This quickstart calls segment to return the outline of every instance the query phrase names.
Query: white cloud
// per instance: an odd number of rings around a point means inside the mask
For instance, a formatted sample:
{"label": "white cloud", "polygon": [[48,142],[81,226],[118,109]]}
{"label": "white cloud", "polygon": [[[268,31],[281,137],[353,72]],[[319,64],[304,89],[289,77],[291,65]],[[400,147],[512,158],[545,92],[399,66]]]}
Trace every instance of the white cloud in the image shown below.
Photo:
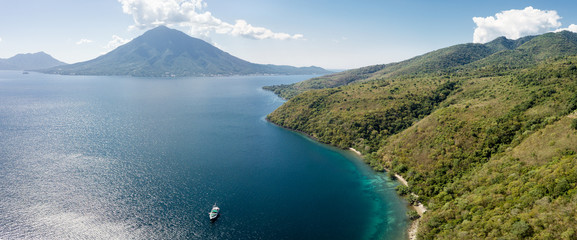
{"label": "white cloud", "polygon": [[94,41],[87,39],[82,39],[78,41],[75,43],[78,45],[84,44],[91,43]]}
{"label": "white cloud", "polygon": [[235,36],[241,36],[249,38],[260,39],[258,40],[265,39],[277,39],[281,40],[292,39],[302,39],[304,35],[300,34],[291,35],[286,33],[275,33],[268,29],[260,27],[255,27],[248,23],[244,20],[236,20],[235,26],[232,26],[230,33]]}
{"label": "white cloud", "polygon": [[2,38],[0,38],[0,44],[2,42]]}
{"label": "white cloud", "polygon": [[207,4],[200,0],[118,0],[122,5],[124,13],[132,15],[135,23],[132,27],[144,29],[161,25],[186,27],[190,29],[191,34],[197,36],[207,36],[212,32],[220,34],[229,34],[235,36],[240,36],[253,39],[276,39],[280,40],[293,39],[302,39],[304,35],[300,34],[277,33],[262,27],[255,27],[243,20],[236,20],[234,24],[225,22],[220,19],[213,16],[211,12],[203,10]]}
{"label": "white cloud", "polygon": [[565,28],[563,28],[555,30],[555,32],[568,31],[574,32],[577,33],[577,25],[575,24],[571,24],[569,27]]}
{"label": "white cloud", "polygon": [[530,6],[521,10],[515,9],[504,11],[493,16],[485,17],[474,17],[473,20],[477,26],[474,32],[474,38],[473,42],[478,43],[486,43],[498,37],[503,36],[512,39],[517,39],[524,36],[542,34],[559,28],[562,24],[558,21],[562,18],[553,10],[539,10]]}
{"label": "white cloud", "polygon": [[115,49],[120,46],[125,44],[131,41],[133,39],[124,39],[116,35],[112,35],[112,40],[108,42],[108,43],[105,47],[104,45],[104,49],[108,52]]}

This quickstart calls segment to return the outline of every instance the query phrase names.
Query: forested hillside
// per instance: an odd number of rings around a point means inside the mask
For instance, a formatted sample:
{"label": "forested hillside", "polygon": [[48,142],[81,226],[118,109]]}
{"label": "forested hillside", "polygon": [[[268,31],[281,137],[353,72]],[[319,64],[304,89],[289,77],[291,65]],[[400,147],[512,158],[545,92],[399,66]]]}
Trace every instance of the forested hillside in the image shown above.
{"label": "forested hillside", "polygon": [[285,127],[303,132],[320,141],[344,148],[352,147],[361,151],[370,165],[379,170],[386,168],[405,177],[411,185],[410,189],[429,210],[422,219],[419,235],[420,239],[518,239],[522,238],[545,239],[577,239],[577,232],[577,59],[577,33],[561,32],[513,40],[500,38],[486,44],[463,44],[439,50],[399,63],[373,66],[317,78],[292,85],[278,86],[267,88],[291,99],[267,117],[270,121]]}

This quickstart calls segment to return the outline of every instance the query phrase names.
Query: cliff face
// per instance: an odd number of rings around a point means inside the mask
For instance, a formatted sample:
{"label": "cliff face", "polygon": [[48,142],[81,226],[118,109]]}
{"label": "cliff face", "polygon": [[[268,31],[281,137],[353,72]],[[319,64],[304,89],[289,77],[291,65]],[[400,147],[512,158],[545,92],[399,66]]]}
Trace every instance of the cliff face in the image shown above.
{"label": "cliff face", "polygon": [[269,120],[280,125],[307,133],[320,141],[344,148],[353,147],[363,152],[367,162],[377,169],[387,168],[404,176],[409,182],[411,189],[429,209],[422,219],[419,236],[424,239],[449,238],[463,239],[488,238],[552,238],[557,239],[577,237],[577,223],[571,220],[577,217],[577,66],[577,33],[561,32],[515,40],[499,39],[487,44],[465,44],[443,49],[399,63],[375,66],[309,80],[298,84],[269,88],[278,92],[291,92],[292,96],[289,101],[268,116]]}

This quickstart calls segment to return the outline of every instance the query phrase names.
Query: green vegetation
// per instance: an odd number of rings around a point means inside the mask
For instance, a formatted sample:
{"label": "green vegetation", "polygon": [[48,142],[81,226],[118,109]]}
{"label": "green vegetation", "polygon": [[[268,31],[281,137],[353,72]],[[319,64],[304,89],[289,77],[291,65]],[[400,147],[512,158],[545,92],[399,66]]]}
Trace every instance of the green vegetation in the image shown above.
{"label": "green vegetation", "polygon": [[409,188],[407,186],[403,185],[398,185],[395,189],[398,194],[402,196],[409,195],[411,192]]}
{"label": "green vegetation", "polygon": [[418,211],[413,210],[409,210],[408,212],[407,210],[407,217],[411,220],[415,220],[421,217],[420,216],[417,212]]}
{"label": "green vegetation", "polygon": [[352,147],[363,152],[366,161],[376,169],[386,168],[404,176],[411,187],[399,186],[396,191],[413,202],[417,201],[412,192],[429,209],[421,220],[418,237],[422,239],[577,239],[577,110],[577,33],[561,32],[515,40],[499,39],[487,44],[463,44],[429,53],[403,62],[350,71],[313,79],[293,85],[268,88],[280,94],[289,93],[290,100],[267,117],[271,122],[305,133],[322,142],[345,148]]}
{"label": "green vegetation", "polygon": [[[510,50],[515,49],[524,43],[532,39],[534,37],[527,37],[513,41],[502,37],[486,44],[462,44],[434,51],[402,62],[383,65],[375,65],[319,77],[305,81],[287,85],[268,86],[264,88],[274,92],[285,99],[289,99],[306,90],[331,88],[350,84],[400,76],[411,77],[417,76],[426,73],[435,73],[439,74],[443,73],[459,71],[459,67],[470,64],[490,56],[495,53],[505,50]],[[492,60],[486,60],[490,65]]]}
{"label": "green vegetation", "polygon": [[329,75],[319,77],[289,85],[267,86],[263,88],[266,90],[272,91],[276,94],[286,99],[289,99],[306,90],[336,87],[358,81],[370,78],[374,74],[385,67],[385,65],[374,65],[376,66],[371,66]]}

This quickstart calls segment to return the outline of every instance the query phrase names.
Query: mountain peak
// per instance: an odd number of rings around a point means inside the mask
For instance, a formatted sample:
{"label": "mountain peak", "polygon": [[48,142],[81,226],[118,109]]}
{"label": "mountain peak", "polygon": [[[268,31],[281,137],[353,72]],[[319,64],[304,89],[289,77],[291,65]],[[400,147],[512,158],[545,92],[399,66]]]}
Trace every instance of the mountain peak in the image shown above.
{"label": "mountain peak", "polygon": [[154,31],[165,31],[172,30],[177,31],[179,30],[172,29],[164,25],[160,25],[158,26],[153,28],[147,31],[147,32]]}
{"label": "mountain peak", "polygon": [[164,25],[160,25],[154,28],[153,27],[153,31],[155,29],[165,29],[169,30],[171,29]]}
{"label": "mountain peak", "polygon": [[124,75],[153,77],[172,76],[197,76],[230,75],[275,74],[324,74],[330,72],[319,68],[299,68],[286,66],[264,65],[251,63],[231,55],[200,39],[194,38],[180,31],[163,26],[158,26],[127,43],[104,55],[92,60],[63,67],[49,69],[44,72],[51,73],[85,75]]}
{"label": "mountain peak", "polygon": [[520,38],[515,40],[509,39],[503,36],[497,38],[490,42],[483,44],[486,46],[496,51],[507,50],[512,50],[517,48],[518,47],[534,38],[536,36],[528,36]]}
{"label": "mountain peak", "polygon": [[145,36],[156,35],[164,35],[168,34],[175,35],[182,35],[190,37],[186,34],[178,30],[169,28],[163,25],[156,27],[145,32],[141,37]]}
{"label": "mountain peak", "polygon": [[42,52],[32,53],[18,54],[10,58],[6,59],[0,59],[0,70],[27,70],[48,68],[56,66],[65,65],[66,63],[60,61],[54,58],[48,54],[41,51]]}

